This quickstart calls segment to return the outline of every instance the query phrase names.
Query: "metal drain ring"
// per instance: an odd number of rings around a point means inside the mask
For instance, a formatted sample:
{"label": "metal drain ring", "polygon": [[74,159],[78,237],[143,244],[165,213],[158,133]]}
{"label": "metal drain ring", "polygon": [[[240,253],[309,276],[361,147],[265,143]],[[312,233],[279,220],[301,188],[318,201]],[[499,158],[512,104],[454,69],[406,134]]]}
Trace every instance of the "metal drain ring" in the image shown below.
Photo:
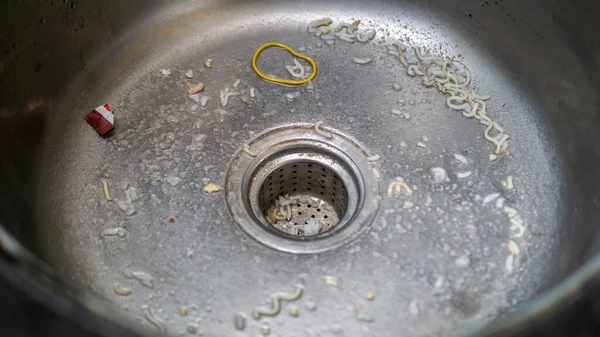
{"label": "metal drain ring", "polygon": [[[235,220],[245,232],[258,241],[272,248],[285,252],[306,254],[323,252],[338,248],[356,239],[367,230],[375,216],[381,200],[379,181],[375,177],[367,160],[367,151],[351,138],[335,130],[328,130],[334,135],[330,140],[316,133],[312,124],[292,124],[268,130],[254,138],[248,145],[257,156],[252,157],[242,150],[238,152],[229,169],[226,182],[226,191],[228,207]],[[307,165],[329,172],[331,177],[338,179],[340,190],[333,190],[334,182],[323,183],[313,191],[307,182],[322,182],[312,177],[303,177],[304,189],[316,197],[327,195],[339,217],[339,222],[329,230],[316,236],[295,236],[287,234],[275,228],[264,215],[266,206],[283,192],[293,193],[293,181],[279,180],[276,184],[269,185],[269,177],[292,179],[298,175],[284,175],[282,171],[295,165]],[[334,197],[334,191],[342,192]],[[272,191],[273,185],[278,187]]]}

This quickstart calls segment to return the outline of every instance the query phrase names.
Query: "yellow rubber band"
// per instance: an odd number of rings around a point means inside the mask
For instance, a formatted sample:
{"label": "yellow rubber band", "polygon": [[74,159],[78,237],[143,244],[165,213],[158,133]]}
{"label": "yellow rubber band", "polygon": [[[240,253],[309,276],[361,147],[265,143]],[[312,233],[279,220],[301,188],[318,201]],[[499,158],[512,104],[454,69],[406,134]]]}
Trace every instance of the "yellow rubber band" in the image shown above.
{"label": "yellow rubber band", "polygon": [[[307,83],[316,77],[317,71],[317,67],[315,62],[309,57],[298,53],[293,50],[288,46],[280,43],[274,42],[270,42],[265,44],[258,48],[253,57],[252,62],[252,66],[255,72],[262,78],[268,81],[282,84],[293,85],[301,85]],[[282,79],[271,77],[265,75],[258,69],[257,64],[257,59],[261,52],[270,47],[277,47],[282,48],[286,50],[296,57],[300,58],[307,61],[311,64],[313,70],[311,74],[308,78],[300,80],[292,80]]]}

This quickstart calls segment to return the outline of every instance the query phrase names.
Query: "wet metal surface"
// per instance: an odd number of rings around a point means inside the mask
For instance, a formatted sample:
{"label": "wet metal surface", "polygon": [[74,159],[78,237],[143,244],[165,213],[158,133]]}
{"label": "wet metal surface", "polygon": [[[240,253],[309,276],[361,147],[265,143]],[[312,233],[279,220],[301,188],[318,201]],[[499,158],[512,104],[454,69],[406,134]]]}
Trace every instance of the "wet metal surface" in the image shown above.
{"label": "wet metal surface", "polygon": [[[241,328],[252,336],[268,329],[272,335],[328,335],[361,331],[359,335],[443,335],[469,325],[479,326],[509,311],[547,286],[547,280],[561,279],[562,263],[549,273],[556,256],[574,257],[559,246],[574,236],[560,223],[582,216],[568,211],[582,196],[562,201],[572,187],[562,183],[573,179],[556,158],[570,158],[555,136],[569,134],[563,127],[549,128],[560,116],[554,97],[561,97],[563,110],[581,107],[570,95],[575,92],[591,94],[555,80],[565,70],[539,71],[559,59],[574,65],[574,55],[546,54],[543,63],[528,42],[531,32],[504,41],[493,27],[511,24],[484,15],[487,27],[466,23],[473,14],[465,10],[435,11],[411,3],[341,3],[333,10],[302,2],[266,3],[230,6],[207,3],[194,8],[164,10],[162,25],[134,30],[124,50],[104,55],[68,88],[67,95],[50,121],[38,198],[36,245],[39,253],[62,274],[118,308],[120,314],[155,330],[184,335],[205,334],[227,336]],[[235,209],[228,209],[227,172],[244,145],[266,130],[292,124],[312,125],[318,121],[358,142],[379,160],[364,163],[371,179],[379,180],[382,199],[376,218],[356,236],[327,253],[298,255],[270,249],[238,227]],[[386,50],[397,40],[455,59],[470,68],[475,87],[492,95],[488,110],[511,135],[511,154],[490,162],[491,145],[482,138],[482,126],[445,107],[447,97],[423,86],[420,79],[407,76],[405,68]],[[315,59],[320,71],[311,86],[285,87],[260,80],[250,67],[250,57],[261,44],[279,40]],[[307,24],[326,15],[337,23],[361,20],[359,27],[376,31],[375,39],[367,44],[338,41],[332,46],[305,30]],[[278,317],[247,320],[242,328],[238,316],[247,317],[275,293],[289,291],[301,283],[304,295],[293,303],[285,303]],[[113,106],[118,125],[112,137],[99,138],[81,117],[92,108],[106,102]],[[294,60],[286,51],[265,50],[258,65],[265,72],[282,78]],[[518,255],[511,243],[513,209],[523,221],[527,231],[518,243]],[[187,89],[201,81],[207,86],[198,101],[190,98]],[[534,81],[515,76],[516,70],[550,76]],[[388,184],[404,182],[412,191],[390,189]],[[106,179],[113,201],[106,200],[101,180]],[[238,91],[223,105],[221,91]],[[495,50],[490,41],[515,47]],[[216,186],[215,193],[203,192],[208,184]],[[505,267],[509,256],[513,255],[512,271]],[[356,59],[373,59],[365,65],[357,64]],[[541,28],[554,18],[540,19]],[[547,83],[542,96],[539,83]]]}

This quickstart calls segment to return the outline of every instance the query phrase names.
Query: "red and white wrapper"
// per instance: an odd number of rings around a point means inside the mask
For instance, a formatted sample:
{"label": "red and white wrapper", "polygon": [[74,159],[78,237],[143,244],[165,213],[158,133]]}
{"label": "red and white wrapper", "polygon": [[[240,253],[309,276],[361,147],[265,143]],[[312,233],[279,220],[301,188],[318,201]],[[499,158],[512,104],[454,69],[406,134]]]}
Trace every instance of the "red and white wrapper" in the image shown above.
{"label": "red and white wrapper", "polygon": [[111,108],[107,103],[89,112],[85,117],[85,119],[100,135],[104,136],[109,132],[114,129],[115,123],[114,119],[114,115]]}

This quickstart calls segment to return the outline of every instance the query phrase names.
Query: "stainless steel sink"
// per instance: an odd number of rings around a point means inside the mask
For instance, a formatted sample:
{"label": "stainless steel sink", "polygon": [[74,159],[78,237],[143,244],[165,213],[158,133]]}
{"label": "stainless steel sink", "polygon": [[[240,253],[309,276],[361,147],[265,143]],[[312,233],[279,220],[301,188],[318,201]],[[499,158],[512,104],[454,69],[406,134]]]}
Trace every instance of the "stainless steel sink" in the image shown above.
{"label": "stainless steel sink", "polygon": [[[548,318],[598,277],[597,237],[599,168],[598,95],[599,38],[594,33],[598,4],[586,1],[253,1],[114,1],[4,2],[0,82],[0,221],[2,225],[0,246],[7,257],[3,274],[24,276],[27,289],[40,289],[58,302],[75,303],[106,322],[138,331],[185,335],[213,335],[382,336],[501,335],[521,332]],[[421,76],[410,76],[394,51],[399,41],[418,62],[419,52],[449,60],[473,81],[463,89],[490,95],[486,111],[509,137],[510,146],[497,154],[484,136],[486,126],[448,107],[448,95],[424,85]],[[284,86],[260,79],[250,61],[258,47],[270,41],[283,43],[313,59],[318,76],[306,86]],[[374,38],[366,43],[324,39],[307,25],[322,18],[376,32]],[[266,74],[283,78],[295,58],[283,49],[269,48],[260,55],[258,66]],[[104,138],[83,120],[90,110],[110,103],[116,120],[115,130]],[[257,307],[270,306],[273,294],[301,290],[300,298],[282,302],[281,312],[271,317],[252,318]],[[201,81],[206,86],[201,96],[189,97],[188,88]],[[309,236],[306,226],[321,223]]]}

